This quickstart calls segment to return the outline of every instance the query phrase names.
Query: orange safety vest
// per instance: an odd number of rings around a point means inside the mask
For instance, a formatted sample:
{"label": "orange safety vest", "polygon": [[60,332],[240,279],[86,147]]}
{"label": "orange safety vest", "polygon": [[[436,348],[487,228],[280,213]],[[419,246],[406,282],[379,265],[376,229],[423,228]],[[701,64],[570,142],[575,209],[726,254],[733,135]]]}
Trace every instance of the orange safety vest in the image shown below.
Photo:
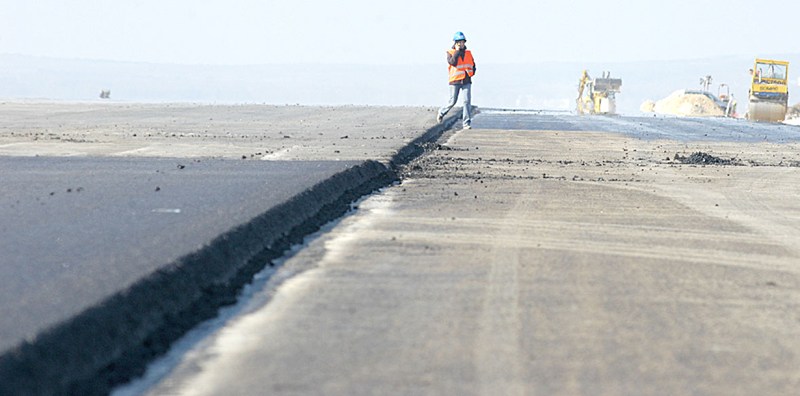
{"label": "orange safety vest", "polygon": [[[449,79],[449,83],[465,79],[468,74],[471,78],[474,74],[474,60],[470,50],[465,50],[465,54],[463,58],[458,58],[456,67],[448,64]],[[451,56],[455,54],[456,50],[452,49],[447,51]]]}

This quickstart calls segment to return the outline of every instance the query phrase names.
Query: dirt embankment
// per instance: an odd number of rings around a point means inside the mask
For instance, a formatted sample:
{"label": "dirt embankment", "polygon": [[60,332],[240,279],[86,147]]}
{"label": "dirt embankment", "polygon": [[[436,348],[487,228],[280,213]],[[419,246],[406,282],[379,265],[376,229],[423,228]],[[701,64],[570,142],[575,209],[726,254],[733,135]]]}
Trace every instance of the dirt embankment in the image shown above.
{"label": "dirt embankment", "polygon": [[682,89],[674,92],[667,97],[657,101],[647,100],[640,107],[641,112],[652,112],[660,114],[695,117],[717,117],[724,116],[724,111],[709,97],[703,94],[697,93],[688,93]]}

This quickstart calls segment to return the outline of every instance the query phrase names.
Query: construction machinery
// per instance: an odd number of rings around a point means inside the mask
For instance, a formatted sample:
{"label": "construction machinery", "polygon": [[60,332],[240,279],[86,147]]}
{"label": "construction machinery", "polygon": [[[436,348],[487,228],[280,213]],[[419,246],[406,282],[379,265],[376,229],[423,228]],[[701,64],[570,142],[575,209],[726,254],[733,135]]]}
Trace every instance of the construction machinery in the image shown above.
{"label": "construction machinery", "polygon": [[717,97],[720,101],[726,105],[726,108],[729,107],[732,101],[735,103],[735,101],[733,101],[733,97],[730,91],[730,85],[723,83],[719,85],[717,91]]}
{"label": "construction machinery", "polygon": [[776,60],[760,59],[755,59],[754,67],[750,71],[752,78],[751,87],[749,91],[749,102],[747,118],[751,120],[770,122],[783,122],[786,116],[788,105],[788,68],[789,62]]}
{"label": "construction machinery", "polygon": [[[695,95],[707,97],[719,110],[721,116],[735,118],[737,117],[736,108],[737,102],[729,92],[726,94],[722,92],[719,96],[707,91],[695,90],[683,90],[682,93],[687,96]],[[726,86],[724,83],[722,86]]]}
{"label": "construction machinery", "polygon": [[735,118],[737,117],[736,109],[737,103],[730,91],[730,85],[723,83],[719,84],[716,95],[709,92],[709,88],[712,84],[713,78],[710,74],[700,79],[700,84],[704,89],[701,91],[686,91],[687,94],[700,94],[706,96],[713,101],[716,106],[722,111],[724,116]]}
{"label": "construction machinery", "polygon": [[592,79],[589,75],[587,70],[584,70],[579,80],[578,97],[576,101],[578,114],[616,114],[616,106],[615,95],[621,91],[622,79],[611,78],[611,72],[603,72],[601,78]]}
{"label": "construction machinery", "polygon": [[723,110],[726,117],[738,118],[736,111],[737,102],[730,91],[730,86],[724,83],[719,85],[718,90],[717,97],[724,106]]}

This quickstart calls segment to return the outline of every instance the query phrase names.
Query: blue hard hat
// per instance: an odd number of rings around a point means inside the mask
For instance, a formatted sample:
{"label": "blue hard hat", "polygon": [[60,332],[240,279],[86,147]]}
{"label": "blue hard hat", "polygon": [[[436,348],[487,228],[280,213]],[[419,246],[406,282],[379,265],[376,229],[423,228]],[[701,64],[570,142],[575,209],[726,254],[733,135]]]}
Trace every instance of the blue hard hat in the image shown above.
{"label": "blue hard hat", "polygon": [[457,32],[456,32],[454,36],[453,41],[466,41],[466,38],[463,32],[459,31]]}

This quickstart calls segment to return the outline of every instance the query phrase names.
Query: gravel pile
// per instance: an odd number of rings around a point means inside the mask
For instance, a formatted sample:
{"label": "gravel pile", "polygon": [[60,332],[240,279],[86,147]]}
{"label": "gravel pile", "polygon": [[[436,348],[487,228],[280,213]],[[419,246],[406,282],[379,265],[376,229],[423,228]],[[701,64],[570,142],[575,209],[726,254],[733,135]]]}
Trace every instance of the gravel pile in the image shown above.
{"label": "gravel pile", "polygon": [[730,165],[738,163],[734,160],[730,159],[724,159],[702,152],[696,152],[688,156],[682,156],[676,153],[673,159],[684,164],[709,165]]}

